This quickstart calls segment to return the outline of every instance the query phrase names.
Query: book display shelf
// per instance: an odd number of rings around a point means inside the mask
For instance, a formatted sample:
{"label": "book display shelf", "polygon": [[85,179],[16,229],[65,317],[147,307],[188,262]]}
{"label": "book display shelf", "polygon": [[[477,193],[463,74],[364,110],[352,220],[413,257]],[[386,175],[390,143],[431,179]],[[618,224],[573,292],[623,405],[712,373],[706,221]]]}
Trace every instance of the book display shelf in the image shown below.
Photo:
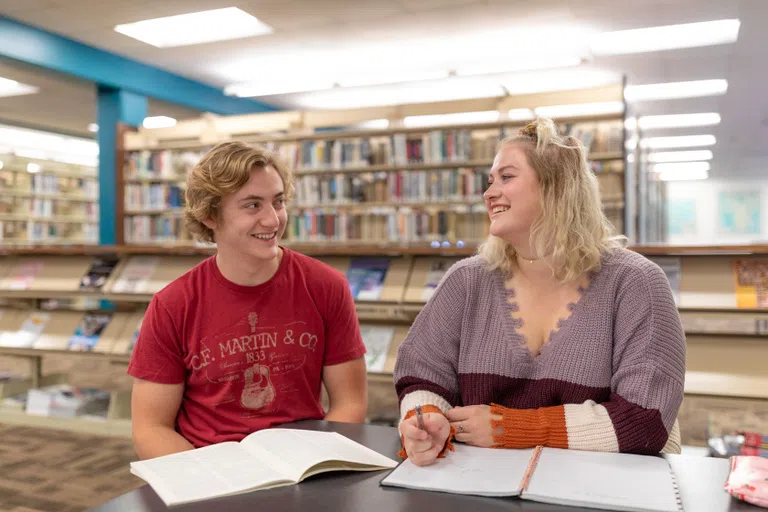
{"label": "book display shelf", "polygon": [[[109,247],[42,249],[6,249],[0,264],[0,300],[7,304],[0,308],[0,355],[27,358],[30,362],[30,378],[0,388],[0,398],[39,386],[58,376],[44,376],[42,369],[42,357],[66,355],[101,359],[115,364],[115,372],[124,372],[145,310],[151,295],[213,253],[212,249],[141,247]],[[680,310],[687,336],[686,396],[745,399],[764,407],[768,402],[768,383],[763,366],[768,357],[768,297],[759,284],[768,271],[768,247],[658,247],[632,247],[658,263],[667,273]],[[345,275],[354,296],[367,353],[366,359],[369,375],[370,420],[394,421],[398,414],[392,379],[398,349],[414,319],[433,292],[446,270],[456,261],[472,254],[473,248],[455,249],[434,255],[391,253],[342,255],[321,246],[313,250],[306,246],[302,251],[325,262]],[[117,397],[110,413],[116,415],[99,424],[110,433],[129,418],[129,395]],[[42,303],[52,298],[81,304],[80,308],[47,310]],[[22,413],[13,413],[13,420],[22,421]],[[95,429],[93,422],[84,421],[85,427]],[[39,425],[43,419],[36,417],[30,420]]]}

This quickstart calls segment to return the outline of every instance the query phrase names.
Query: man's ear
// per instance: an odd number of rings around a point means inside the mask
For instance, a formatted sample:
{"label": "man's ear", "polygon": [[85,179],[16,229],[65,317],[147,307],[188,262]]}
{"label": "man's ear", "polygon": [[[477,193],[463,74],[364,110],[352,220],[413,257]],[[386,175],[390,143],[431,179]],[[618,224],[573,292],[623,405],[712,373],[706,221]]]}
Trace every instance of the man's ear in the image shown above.
{"label": "man's ear", "polygon": [[218,229],[217,228],[217,223],[214,219],[208,218],[210,219],[203,220],[202,223],[207,227],[212,230]]}

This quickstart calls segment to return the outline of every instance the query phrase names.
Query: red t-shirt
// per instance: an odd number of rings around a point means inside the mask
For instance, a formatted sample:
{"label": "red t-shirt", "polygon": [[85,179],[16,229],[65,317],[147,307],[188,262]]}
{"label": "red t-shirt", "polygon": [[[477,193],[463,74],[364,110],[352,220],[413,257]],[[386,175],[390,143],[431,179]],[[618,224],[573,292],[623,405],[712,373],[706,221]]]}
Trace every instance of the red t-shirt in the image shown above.
{"label": "red t-shirt", "polygon": [[227,441],[238,441],[250,433],[273,425],[304,419],[322,419],[325,414],[321,402],[322,366],[339,364],[363,356],[365,351],[349,286],[343,275],[330,266],[285,248],[278,270],[269,281],[254,287],[239,286],[229,281],[221,274],[214,257],[210,257],[170,284],[153,297],[146,312],[128,370],[129,375],[153,382],[170,384],[185,383],[185,392],[176,420],[176,430],[196,447]]}

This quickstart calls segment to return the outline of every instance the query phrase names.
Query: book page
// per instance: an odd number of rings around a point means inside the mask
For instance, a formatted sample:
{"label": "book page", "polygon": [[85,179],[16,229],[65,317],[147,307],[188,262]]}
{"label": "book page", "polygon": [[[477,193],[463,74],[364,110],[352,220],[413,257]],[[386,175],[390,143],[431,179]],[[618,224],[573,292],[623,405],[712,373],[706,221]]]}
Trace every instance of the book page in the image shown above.
{"label": "book page", "polygon": [[616,453],[592,452],[551,448],[544,448],[526,490],[522,494],[522,498],[547,503],[629,511],[655,511],[678,512],[677,493],[669,463],[660,457]]}
{"label": "book page", "polygon": [[167,505],[184,503],[244,492],[257,488],[289,483],[289,477],[272,464],[256,458],[237,443],[221,443],[190,451],[178,453],[153,459],[131,463],[132,473],[148,482]]}
{"label": "book page", "polygon": [[[396,467],[396,462],[372,450],[337,433],[294,429],[285,429],[279,428],[262,430],[250,435],[241,441],[241,445],[258,457],[262,457],[264,452],[281,461],[291,468],[290,478],[298,482],[304,477],[324,471],[341,470],[372,470]],[[339,461],[339,464],[324,464],[320,471],[308,471],[314,466],[331,461]]]}
{"label": "book page", "polygon": [[481,448],[456,443],[454,452],[449,452],[444,459],[439,459],[432,465],[423,467],[417,466],[407,459],[382,481],[382,485],[469,495],[490,496],[518,496],[519,486],[522,481],[534,449],[516,450]]}

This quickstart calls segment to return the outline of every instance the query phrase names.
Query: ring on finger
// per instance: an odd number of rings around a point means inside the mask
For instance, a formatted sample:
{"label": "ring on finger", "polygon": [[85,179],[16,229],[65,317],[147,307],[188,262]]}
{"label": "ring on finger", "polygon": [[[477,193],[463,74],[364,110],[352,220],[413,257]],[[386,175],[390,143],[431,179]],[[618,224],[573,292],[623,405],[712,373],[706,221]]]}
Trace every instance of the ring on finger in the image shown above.
{"label": "ring on finger", "polygon": [[463,424],[459,423],[458,426],[457,431],[458,429],[458,433],[463,433],[464,431],[464,429]]}

